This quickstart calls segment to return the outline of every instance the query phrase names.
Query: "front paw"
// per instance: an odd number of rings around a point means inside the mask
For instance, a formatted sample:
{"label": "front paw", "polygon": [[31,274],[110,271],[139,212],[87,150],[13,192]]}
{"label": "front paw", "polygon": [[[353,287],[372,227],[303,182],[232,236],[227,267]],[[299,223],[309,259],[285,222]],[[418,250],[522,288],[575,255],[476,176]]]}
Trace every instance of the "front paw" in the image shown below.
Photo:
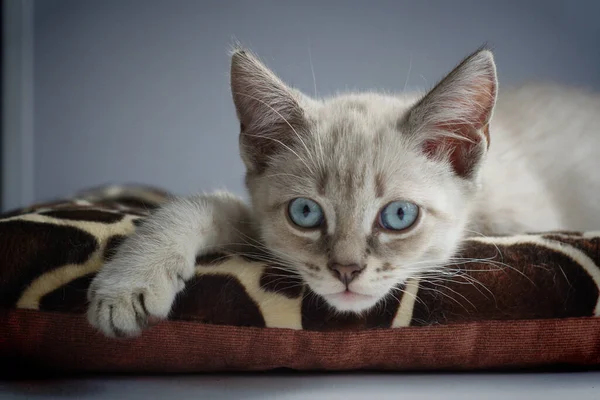
{"label": "front paw", "polygon": [[137,265],[118,258],[105,265],[93,280],[88,291],[89,306],[87,315],[90,323],[109,337],[130,337],[139,335],[143,329],[160,321],[167,318],[177,293],[185,287],[185,281],[190,277],[192,273],[185,273],[186,269],[183,260],[173,257],[164,265],[153,263],[149,260],[145,263],[141,262]]}

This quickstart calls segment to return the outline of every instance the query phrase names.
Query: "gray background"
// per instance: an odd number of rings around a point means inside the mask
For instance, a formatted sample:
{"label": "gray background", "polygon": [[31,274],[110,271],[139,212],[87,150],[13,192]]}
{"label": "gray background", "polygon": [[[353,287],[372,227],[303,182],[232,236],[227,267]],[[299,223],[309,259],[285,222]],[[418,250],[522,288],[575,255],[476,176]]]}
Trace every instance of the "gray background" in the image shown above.
{"label": "gray background", "polygon": [[466,0],[364,1],[342,0],[271,1],[39,0],[34,2],[33,93],[33,199],[44,200],[103,183],[137,182],[155,184],[181,194],[224,187],[243,194],[243,170],[237,147],[238,126],[228,90],[228,48],[234,37],[257,52],[283,79],[309,93],[314,93],[311,58],[319,96],[347,89],[381,89],[393,91],[430,86],[462,58],[487,40],[495,48],[501,85],[533,80],[553,80],[600,89],[600,1],[548,1],[474,1]]}
{"label": "gray background", "polygon": [[578,373],[542,374],[523,373],[517,374],[412,374],[372,373],[318,374],[295,373],[279,374],[265,373],[229,375],[162,376],[144,377],[108,377],[74,380],[32,381],[15,384],[0,384],[0,398],[13,400],[30,399],[119,399],[138,400],[159,399],[196,400],[200,399],[221,400],[229,399],[260,400],[362,400],[366,399],[389,400],[544,400],[583,400],[600,398],[599,372]]}
{"label": "gray background", "polygon": [[[600,89],[600,2],[595,0],[545,1],[424,1],[305,1],[301,2],[229,1],[37,0],[30,9],[28,0],[11,0],[23,7],[22,24],[13,30],[11,71],[19,77],[10,84],[11,96],[11,130],[3,140],[15,148],[3,148],[3,175],[21,177],[32,182],[7,180],[5,208],[68,194],[84,187],[111,182],[141,182],[154,184],[182,193],[224,186],[241,193],[242,166],[237,157],[237,127],[227,85],[227,48],[234,36],[257,51],[282,77],[307,92],[315,91],[310,64],[311,53],[319,95],[327,95],[338,90],[375,88],[391,90],[430,86],[462,57],[487,40],[496,48],[501,85],[543,78]],[[187,398],[313,398],[365,398],[376,393],[379,398],[463,399],[598,398],[598,373],[591,374],[539,375],[341,375],[279,377],[265,376],[215,376],[32,382],[0,385],[1,398],[114,398],[124,394],[130,398],[168,397]]]}

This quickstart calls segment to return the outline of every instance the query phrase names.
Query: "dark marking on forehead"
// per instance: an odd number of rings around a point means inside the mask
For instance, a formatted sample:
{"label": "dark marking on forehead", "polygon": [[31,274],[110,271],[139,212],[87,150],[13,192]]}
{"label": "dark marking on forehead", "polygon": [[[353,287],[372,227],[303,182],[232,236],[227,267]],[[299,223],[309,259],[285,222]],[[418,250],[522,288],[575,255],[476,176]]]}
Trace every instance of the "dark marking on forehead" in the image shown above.
{"label": "dark marking on forehead", "polygon": [[342,171],[336,171],[336,177],[338,182],[341,186],[340,189],[343,190],[343,196],[348,197],[352,197],[358,188],[363,187],[365,183],[366,172],[366,168],[360,164],[356,163],[355,164],[346,169]]}
{"label": "dark marking on forehead", "polygon": [[323,169],[324,170],[320,171],[318,180],[318,184],[317,188],[320,195],[325,195],[325,192],[327,184],[329,178],[327,170]]}
{"label": "dark marking on forehead", "polygon": [[376,197],[379,198],[383,197],[383,196],[385,192],[385,188],[384,181],[382,173],[378,172],[375,176],[375,189]]}
{"label": "dark marking on forehead", "polygon": [[355,175],[355,183],[356,187],[363,187],[365,183],[366,172],[366,168],[362,164],[355,172],[354,177]]}

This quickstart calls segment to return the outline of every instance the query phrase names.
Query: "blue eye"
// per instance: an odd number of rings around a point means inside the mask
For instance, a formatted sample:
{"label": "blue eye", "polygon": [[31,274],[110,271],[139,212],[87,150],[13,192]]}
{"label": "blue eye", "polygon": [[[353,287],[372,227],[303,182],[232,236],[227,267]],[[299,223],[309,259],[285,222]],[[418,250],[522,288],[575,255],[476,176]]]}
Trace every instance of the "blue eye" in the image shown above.
{"label": "blue eye", "polygon": [[323,211],[319,205],[315,201],[305,198],[296,198],[289,203],[288,210],[288,214],[291,221],[298,226],[307,229],[315,228],[321,225],[324,219]]}
{"label": "blue eye", "polygon": [[412,203],[405,201],[395,201],[384,207],[380,213],[379,220],[382,227],[389,230],[400,231],[407,229],[415,223],[419,214],[419,207]]}

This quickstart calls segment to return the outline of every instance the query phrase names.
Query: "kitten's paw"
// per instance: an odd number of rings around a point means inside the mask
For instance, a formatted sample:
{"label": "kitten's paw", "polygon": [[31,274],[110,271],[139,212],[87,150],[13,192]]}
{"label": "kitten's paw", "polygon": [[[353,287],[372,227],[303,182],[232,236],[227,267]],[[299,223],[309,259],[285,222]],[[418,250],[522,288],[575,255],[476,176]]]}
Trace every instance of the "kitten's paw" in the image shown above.
{"label": "kitten's paw", "polygon": [[87,314],[89,322],[106,335],[112,337],[130,337],[139,335],[143,329],[160,321],[167,318],[177,293],[185,288],[185,283],[191,276],[193,272],[186,268],[185,260],[174,257],[165,265],[159,265],[149,262],[145,265],[136,266],[117,258],[105,265],[92,282],[88,291],[89,308]]}

